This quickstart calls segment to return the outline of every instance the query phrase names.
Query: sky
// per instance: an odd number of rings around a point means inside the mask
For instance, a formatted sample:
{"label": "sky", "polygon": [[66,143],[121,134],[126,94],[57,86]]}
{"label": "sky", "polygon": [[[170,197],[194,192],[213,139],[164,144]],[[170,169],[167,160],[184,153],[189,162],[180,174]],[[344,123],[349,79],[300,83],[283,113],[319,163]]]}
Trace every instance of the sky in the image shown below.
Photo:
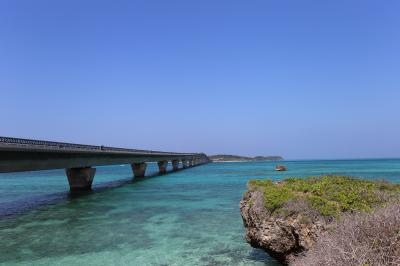
{"label": "sky", "polygon": [[226,0],[134,0],[130,1],[50,0],[0,0],[0,136],[17,137],[110,146],[184,152],[204,152],[208,154],[279,155],[289,159],[388,158],[400,157],[400,1],[342,0],[328,1],[312,0],[256,0],[248,1]]}

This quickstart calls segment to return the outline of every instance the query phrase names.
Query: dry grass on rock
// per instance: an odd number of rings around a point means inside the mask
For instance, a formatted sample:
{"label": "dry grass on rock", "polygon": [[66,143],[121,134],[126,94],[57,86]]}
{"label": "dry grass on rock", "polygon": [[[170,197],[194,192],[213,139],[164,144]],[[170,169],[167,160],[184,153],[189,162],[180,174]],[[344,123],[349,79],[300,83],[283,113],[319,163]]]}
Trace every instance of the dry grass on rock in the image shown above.
{"label": "dry grass on rock", "polygon": [[400,204],[393,204],[386,207],[376,209],[371,213],[348,214],[344,216],[338,221],[334,225],[330,231],[319,237],[315,245],[307,252],[303,255],[299,256],[290,264],[296,266],[309,266],[352,265],[368,266],[395,265],[400,265]]}

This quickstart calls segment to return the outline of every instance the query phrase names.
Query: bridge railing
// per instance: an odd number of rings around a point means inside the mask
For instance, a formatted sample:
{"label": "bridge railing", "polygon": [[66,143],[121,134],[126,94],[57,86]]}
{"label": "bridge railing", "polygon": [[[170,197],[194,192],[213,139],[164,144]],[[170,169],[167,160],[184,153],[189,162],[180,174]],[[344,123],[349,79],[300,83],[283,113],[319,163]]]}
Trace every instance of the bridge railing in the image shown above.
{"label": "bridge railing", "polygon": [[2,137],[0,135],[0,145],[15,145],[25,147],[38,146],[42,148],[56,150],[73,150],[92,151],[96,151],[100,152],[103,151],[133,153],[167,154],[184,155],[192,155],[192,153],[187,153],[167,152],[147,150],[135,149],[131,149],[111,147],[90,145],[79,144],[75,144],[62,142],[58,142],[37,140],[25,139],[20,138]]}
{"label": "bridge railing", "polygon": [[100,150],[100,146],[87,145],[77,144],[58,142],[49,141],[35,140],[16,138],[4,137],[0,137],[0,144],[12,145],[25,146],[42,146],[47,148],[60,149],[65,149],[70,148],[74,149],[91,150]]}

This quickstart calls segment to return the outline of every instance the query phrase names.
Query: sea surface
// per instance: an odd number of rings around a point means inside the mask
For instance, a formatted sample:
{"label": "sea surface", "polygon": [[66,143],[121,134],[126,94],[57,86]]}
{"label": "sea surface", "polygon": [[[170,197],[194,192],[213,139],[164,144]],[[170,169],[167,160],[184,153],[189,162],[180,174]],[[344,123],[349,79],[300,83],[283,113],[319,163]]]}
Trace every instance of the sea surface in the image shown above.
{"label": "sea surface", "polygon": [[73,197],[68,194],[68,184],[63,170],[59,170],[5,174],[0,174],[0,265],[182,265],[279,265],[261,250],[251,248],[244,240],[244,231],[239,209],[239,203],[248,180],[253,178],[278,180],[287,177],[329,174],[342,174],[372,179],[386,179],[393,182],[400,182],[400,159],[384,160],[293,161],[281,162],[289,168],[286,172],[273,172],[276,162],[213,163],[157,177],[156,165],[150,164],[147,178],[132,181],[132,173],[129,165],[97,167],[93,192]]}

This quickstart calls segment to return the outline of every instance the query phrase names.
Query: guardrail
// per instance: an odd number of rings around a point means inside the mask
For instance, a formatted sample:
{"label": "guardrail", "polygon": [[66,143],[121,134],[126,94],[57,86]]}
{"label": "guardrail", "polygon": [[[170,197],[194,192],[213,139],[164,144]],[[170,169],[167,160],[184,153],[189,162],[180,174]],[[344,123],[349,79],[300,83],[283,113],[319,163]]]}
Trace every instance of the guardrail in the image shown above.
{"label": "guardrail", "polygon": [[7,137],[0,137],[0,145],[12,145],[22,147],[26,147],[28,148],[32,146],[39,147],[47,149],[56,150],[73,150],[92,151],[96,151],[100,152],[105,151],[131,153],[144,153],[167,154],[182,155],[186,155],[197,154],[195,153],[186,153],[168,152],[148,150],[132,149],[111,147],[80,144],[67,143],[63,142],[59,142],[36,140]]}

